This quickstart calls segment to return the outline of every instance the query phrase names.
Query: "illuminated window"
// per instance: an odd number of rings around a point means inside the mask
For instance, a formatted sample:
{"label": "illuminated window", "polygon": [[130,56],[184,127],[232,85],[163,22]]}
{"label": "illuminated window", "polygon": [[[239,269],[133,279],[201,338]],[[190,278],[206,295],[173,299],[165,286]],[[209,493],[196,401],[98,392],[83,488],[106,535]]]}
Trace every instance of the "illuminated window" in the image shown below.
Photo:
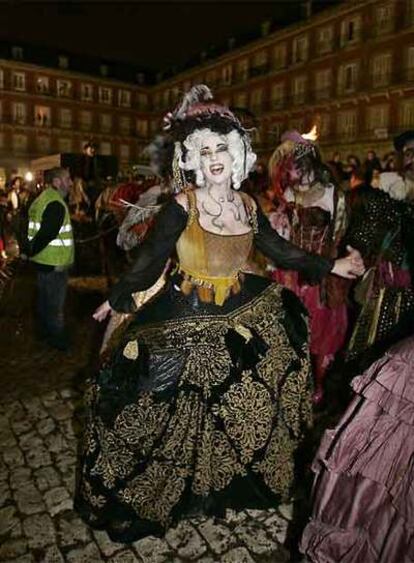
{"label": "illuminated window", "polygon": [[25,91],[26,89],[26,77],[25,73],[21,72],[13,72],[12,75],[12,86],[14,90],[19,91]]}

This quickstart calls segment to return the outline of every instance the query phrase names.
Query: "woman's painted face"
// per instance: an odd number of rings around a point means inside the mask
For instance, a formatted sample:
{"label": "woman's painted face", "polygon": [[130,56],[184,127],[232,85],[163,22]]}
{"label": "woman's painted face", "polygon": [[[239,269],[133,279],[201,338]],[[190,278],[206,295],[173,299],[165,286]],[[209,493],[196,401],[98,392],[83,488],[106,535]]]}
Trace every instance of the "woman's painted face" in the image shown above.
{"label": "woman's painted face", "polygon": [[206,180],[206,184],[221,184],[229,180],[232,174],[232,158],[229,151],[227,142],[225,138],[216,133],[210,132],[205,134],[202,138],[200,149],[200,160],[201,170]]}

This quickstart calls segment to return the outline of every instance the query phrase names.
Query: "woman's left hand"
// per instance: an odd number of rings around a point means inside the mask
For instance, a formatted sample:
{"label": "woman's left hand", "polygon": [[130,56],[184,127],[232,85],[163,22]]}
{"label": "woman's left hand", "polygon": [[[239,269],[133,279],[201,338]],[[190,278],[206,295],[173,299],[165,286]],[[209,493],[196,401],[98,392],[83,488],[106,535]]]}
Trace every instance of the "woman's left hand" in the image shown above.
{"label": "woman's left hand", "polygon": [[346,257],[338,259],[335,261],[333,269],[330,272],[339,276],[350,279],[354,279],[364,274],[365,270],[364,263],[359,251],[355,249],[350,246],[347,246],[348,255]]}

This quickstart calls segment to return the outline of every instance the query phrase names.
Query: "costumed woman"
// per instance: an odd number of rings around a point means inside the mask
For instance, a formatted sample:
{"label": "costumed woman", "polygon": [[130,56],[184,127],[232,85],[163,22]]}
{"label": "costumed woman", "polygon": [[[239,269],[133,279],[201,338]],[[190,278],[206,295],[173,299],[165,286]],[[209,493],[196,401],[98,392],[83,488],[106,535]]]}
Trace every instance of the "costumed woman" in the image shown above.
{"label": "costumed woman", "polygon": [[[106,529],[113,541],[129,542],[150,534],[161,535],[181,518],[202,513],[223,515],[226,508],[269,507],[289,496],[294,472],[293,458],[304,426],[311,417],[309,368],[306,321],[303,307],[294,294],[266,279],[241,272],[253,244],[280,266],[297,270],[316,283],[331,271],[348,278],[362,273],[362,262],[356,251],[336,261],[307,253],[279,237],[251,198],[237,191],[255,161],[247,132],[229,109],[212,102],[210,90],[202,84],[187,93],[179,107],[164,119],[175,144],[173,167],[175,185],[183,190],[162,208],[140,248],[133,268],[113,287],[109,299],[95,313],[96,320],[103,320],[112,310],[134,313],[126,331],[111,343],[113,347],[98,375],[91,380],[88,396],[89,412],[85,430],[75,505],[82,518],[95,528]],[[176,249],[178,264],[159,293],[138,310],[131,295],[146,290],[156,282]]]}
{"label": "costumed woman", "polygon": [[315,563],[405,563],[414,561],[414,339],[410,336],[393,347],[362,375],[354,378],[352,385],[355,396],[336,428],[326,432],[313,465],[315,474],[312,517],[303,534],[301,548],[308,561]]}
{"label": "costumed woman", "polygon": [[404,337],[414,333],[414,290],[412,284],[414,268],[414,131],[405,131],[393,141],[398,154],[400,165],[398,172],[385,172],[380,175],[376,185],[377,189],[369,188],[361,191],[352,212],[347,241],[361,252],[367,269],[366,274],[357,285],[355,291],[355,299],[361,306],[349,344],[349,358],[364,367],[380,356],[387,347]]}
{"label": "costumed woman", "polygon": [[[346,228],[346,210],[344,194],[334,184],[329,168],[323,164],[317,146],[310,138],[292,130],[282,134],[280,146],[275,150],[269,162],[269,173],[272,183],[266,195],[272,204],[267,210],[267,214],[273,227],[281,236],[308,251],[330,259],[335,259]],[[310,315],[310,351],[312,355],[315,382],[314,403],[320,403],[323,397],[323,383],[328,369],[338,351],[344,346],[347,328],[347,310],[346,301],[349,283],[335,275],[328,275],[315,284],[310,284],[307,278],[299,271],[287,271],[276,264],[272,269],[272,278],[290,289],[302,300]]]}

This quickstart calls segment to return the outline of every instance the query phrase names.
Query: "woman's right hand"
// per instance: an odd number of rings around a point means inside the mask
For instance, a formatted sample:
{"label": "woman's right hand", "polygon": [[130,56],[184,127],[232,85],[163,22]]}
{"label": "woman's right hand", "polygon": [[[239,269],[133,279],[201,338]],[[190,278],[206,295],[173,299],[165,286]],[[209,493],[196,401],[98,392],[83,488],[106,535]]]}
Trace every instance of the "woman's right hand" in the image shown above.
{"label": "woman's right hand", "polygon": [[109,301],[107,300],[98,307],[95,312],[94,311],[93,317],[96,321],[101,322],[106,319],[108,315],[113,315],[111,314],[115,311],[111,308]]}

